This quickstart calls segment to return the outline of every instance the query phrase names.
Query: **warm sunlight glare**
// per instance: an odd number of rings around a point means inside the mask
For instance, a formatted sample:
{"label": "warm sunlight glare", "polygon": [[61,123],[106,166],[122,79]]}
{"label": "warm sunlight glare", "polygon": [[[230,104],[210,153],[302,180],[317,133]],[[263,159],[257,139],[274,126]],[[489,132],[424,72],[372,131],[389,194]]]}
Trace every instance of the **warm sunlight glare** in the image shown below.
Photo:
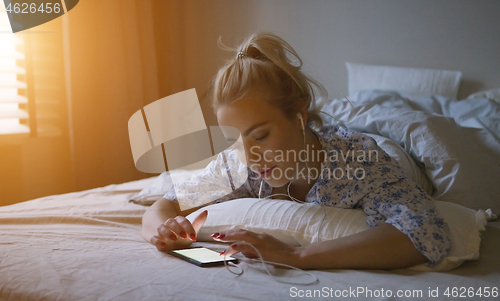
{"label": "warm sunlight glare", "polygon": [[18,126],[20,123],[18,118],[3,118],[7,114],[20,108],[17,103],[6,103],[7,100],[14,98],[18,95],[16,88],[11,88],[15,83],[17,79],[15,74],[8,71],[16,68],[16,59],[15,44],[16,38],[12,32],[7,13],[5,9],[4,1],[0,1],[0,80],[0,134],[3,132],[8,132],[10,128]]}

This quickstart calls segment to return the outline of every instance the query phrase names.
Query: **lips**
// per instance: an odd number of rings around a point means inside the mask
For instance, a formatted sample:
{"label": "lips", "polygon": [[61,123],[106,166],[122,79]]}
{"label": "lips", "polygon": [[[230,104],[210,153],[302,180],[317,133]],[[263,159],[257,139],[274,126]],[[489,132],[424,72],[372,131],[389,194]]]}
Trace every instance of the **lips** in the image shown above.
{"label": "lips", "polygon": [[264,168],[259,171],[262,178],[270,178],[273,170],[276,166],[269,168]]}

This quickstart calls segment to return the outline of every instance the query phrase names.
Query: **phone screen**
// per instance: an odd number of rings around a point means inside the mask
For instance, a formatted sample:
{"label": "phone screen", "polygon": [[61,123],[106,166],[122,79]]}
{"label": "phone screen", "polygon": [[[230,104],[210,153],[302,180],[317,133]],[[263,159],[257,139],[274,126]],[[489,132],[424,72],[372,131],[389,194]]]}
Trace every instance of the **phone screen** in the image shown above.
{"label": "phone screen", "polygon": [[[215,251],[202,247],[193,248],[177,250],[168,251],[168,253],[192,263],[196,265],[204,267],[209,266],[224,265],[224,256]],[[226,262],[233,262],[237,263],[238,261],[237,259],[226,255]]]}

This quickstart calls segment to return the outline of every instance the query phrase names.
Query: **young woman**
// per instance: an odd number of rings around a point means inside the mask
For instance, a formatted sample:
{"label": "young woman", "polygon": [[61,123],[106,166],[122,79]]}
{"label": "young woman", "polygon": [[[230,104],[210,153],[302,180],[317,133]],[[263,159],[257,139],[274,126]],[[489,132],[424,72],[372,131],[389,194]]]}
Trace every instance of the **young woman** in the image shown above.
{"label": "young woman", "polygon": [[[212,234],[214,240],[228,242],[244,241],[257,247],[264,260],[283,263],[304,269],[352,268],[357,269],[392,269],[408,267],[424,263],[435,264],[445,257],[450,247],[448,226],[436,211],[431,198],[417,184],[405,177],[401,167],[381,149],[371,137],[332,125],[324,126],[320,114],[321,104],[316,104],[315,90],[326,101],[326,92],[322,85],[306,76],[301,70],[302,61],[288,43],[273,34],[256,34],[251,36],[237,49],[235,57],[219,70],[214,82],[213,107],[220,125],[236,128],[241,133],[248,169],[248,180],[240,187],[233,187],[233,192],[214,202],[246,197],[266,197],[279,193],[304,201],[343,208],[364,208],[370,229],[357,234],[329,241],[298,247],[287,245],[271,236],[241,229]],[[196,240],[196,234],[207,218],[207,211],[202,212],[192,223],[184,217],[198,208],[180,212],[174,189],[152,205],[143,216],[142,236],[159,250],[184,248]],[[228,255],[240,252],[247,257],[257,257],[255,252],[249,245],[232,243]],[[205,174],[204,183],[215,165],[223,168],[229,158],[219,155]]]}

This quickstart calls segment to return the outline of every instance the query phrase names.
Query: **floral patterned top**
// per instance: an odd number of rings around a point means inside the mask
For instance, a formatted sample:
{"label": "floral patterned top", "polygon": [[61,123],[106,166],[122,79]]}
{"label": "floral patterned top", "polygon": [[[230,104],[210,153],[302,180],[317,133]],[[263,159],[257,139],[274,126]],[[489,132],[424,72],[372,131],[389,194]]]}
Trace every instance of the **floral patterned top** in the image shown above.
{"label": "floral patterned top", "polygon": [[[429,259],[427,265],[432,266],[445,258],[451,246],[449,226],[438,213],[431,197],[417,184],[405,176],[401,166],[376,144],[374,139],[366,135],[337,126],[326,125],[317,132],[313,131],[317,136],[327,156],[321,165],[321,174],[307,195],[305,201],[341,208],[362,208],[366,214],[369,227],[373,227],[385,222],[392,225],[409,237],[418,251]],[[271,195],[273,188],[247,167],[248,177],[242,186],[234,185],[230,165],[238,160],[233,152],[224,151],[220,153],[216,160],[212,161],[202,173],[188,182],[176,185],[163,197],[176,201],[176,191],[187,191],[189,195],[206,195],[213,191],[218,191],[210,203],[217,203],[239,198],[258,198],[262,182],[261,197],[263,198]],[[221,194],[222,186],[226,191]],[[240,171],[244,167],[238,166]]]}

